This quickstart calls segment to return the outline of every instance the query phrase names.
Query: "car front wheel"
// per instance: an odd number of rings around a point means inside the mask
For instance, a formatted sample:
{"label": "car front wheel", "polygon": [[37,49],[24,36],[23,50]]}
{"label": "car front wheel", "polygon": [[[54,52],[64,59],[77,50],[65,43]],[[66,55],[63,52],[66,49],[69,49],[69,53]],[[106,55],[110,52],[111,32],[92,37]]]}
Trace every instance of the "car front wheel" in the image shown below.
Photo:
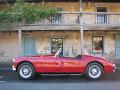
{"label": "car front wheel", "polygon": [[17,69],[18,76],[22,79],[28,80],[29,79],[33,79],[35,76],[35,71],[33,65],[27,62],[23,62],[25,63],[21,63],[18,67],[18,71]]}
{"label": "car front wheel", "polygon": [[101,64],[95,62],[90,64],[89,64],[86,69],[86,75],[88,78],[93,80],[100,79],[103,74],[103,66],[102,68]]}

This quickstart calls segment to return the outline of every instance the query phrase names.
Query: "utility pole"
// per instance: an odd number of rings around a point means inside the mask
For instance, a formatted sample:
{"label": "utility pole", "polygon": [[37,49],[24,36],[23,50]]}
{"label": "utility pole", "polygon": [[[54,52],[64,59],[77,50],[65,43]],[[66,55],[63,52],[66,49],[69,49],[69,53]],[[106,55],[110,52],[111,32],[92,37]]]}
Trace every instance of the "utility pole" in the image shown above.
{"label": "utility pole", "polygon": [[82,0],[79,0],[80,8],[80,16],[79,20],[80,22],[80,43],[81,55],[83,55],[84,49],[83,36],[83,11]]}

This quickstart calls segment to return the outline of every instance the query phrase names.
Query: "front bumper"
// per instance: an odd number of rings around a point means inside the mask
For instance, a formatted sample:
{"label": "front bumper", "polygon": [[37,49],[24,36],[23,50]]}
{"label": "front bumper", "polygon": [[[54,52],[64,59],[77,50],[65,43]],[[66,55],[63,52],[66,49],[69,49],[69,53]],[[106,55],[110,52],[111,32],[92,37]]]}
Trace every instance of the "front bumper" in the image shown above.
{"label": "front bumper", "polygon": [[112,64],[113,68],[113,72],[117,71],[116,70],[116,65],[114,64]]}
{"label": "front bumper", "polygon": [[12,67],[12,70],[15,71],[16,71],[16,69],[13,65]]}
{"label": "front bumper", "polygon": [[11,60],[13,61],[12,70],[15,71],[16,71],[15,62],[16,59]]}

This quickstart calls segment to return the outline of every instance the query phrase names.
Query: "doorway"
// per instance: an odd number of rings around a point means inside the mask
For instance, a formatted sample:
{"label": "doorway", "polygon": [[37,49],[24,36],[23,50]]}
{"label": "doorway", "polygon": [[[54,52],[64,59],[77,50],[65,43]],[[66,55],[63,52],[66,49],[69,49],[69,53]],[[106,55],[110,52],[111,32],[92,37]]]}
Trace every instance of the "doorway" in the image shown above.
{"label": "doorway", "polygon": [[36,54],[35,43],[35,38],[33,37],[23,37],[22,40],[22,56],[31,56]]}

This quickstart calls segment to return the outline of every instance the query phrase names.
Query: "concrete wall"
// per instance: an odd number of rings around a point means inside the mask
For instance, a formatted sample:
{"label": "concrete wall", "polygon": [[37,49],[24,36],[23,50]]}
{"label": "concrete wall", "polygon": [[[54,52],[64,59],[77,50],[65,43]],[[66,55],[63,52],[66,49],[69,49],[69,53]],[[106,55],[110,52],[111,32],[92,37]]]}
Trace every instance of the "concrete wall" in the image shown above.
{"label": "concrete wall", "polygon": [[[63,37],[63,43],[64,55],[67,56],[73,57],[79,54],[80,54],[80,35],[79,31],[50,31],[52,32],[46,31],[34,31],[30,32],[22,32],[22,37],[25,36],[31,37],[29,36],[35,37],[36,41],[36,46],[37,54],[50,54],[51,52],[50,36],[51,37]],[[84,47],[87,52],[91,54],[92,54],[92,36],[101,36],[101,34],[104,38],[104,53],[100,54],[94,54],[97,56],[108,58],[110,60],[114,60],[115,58],[115,34],[119,32],[107,31],[89,31],[85,31],[84,34]],[[17,32],[6,32],[2,33],[1,31],[0,36],[0,61],[5,62],[5,61],[10,62],[11,62],[12,58],[18,57],[19,56],[18,43],[18,39]]]}

